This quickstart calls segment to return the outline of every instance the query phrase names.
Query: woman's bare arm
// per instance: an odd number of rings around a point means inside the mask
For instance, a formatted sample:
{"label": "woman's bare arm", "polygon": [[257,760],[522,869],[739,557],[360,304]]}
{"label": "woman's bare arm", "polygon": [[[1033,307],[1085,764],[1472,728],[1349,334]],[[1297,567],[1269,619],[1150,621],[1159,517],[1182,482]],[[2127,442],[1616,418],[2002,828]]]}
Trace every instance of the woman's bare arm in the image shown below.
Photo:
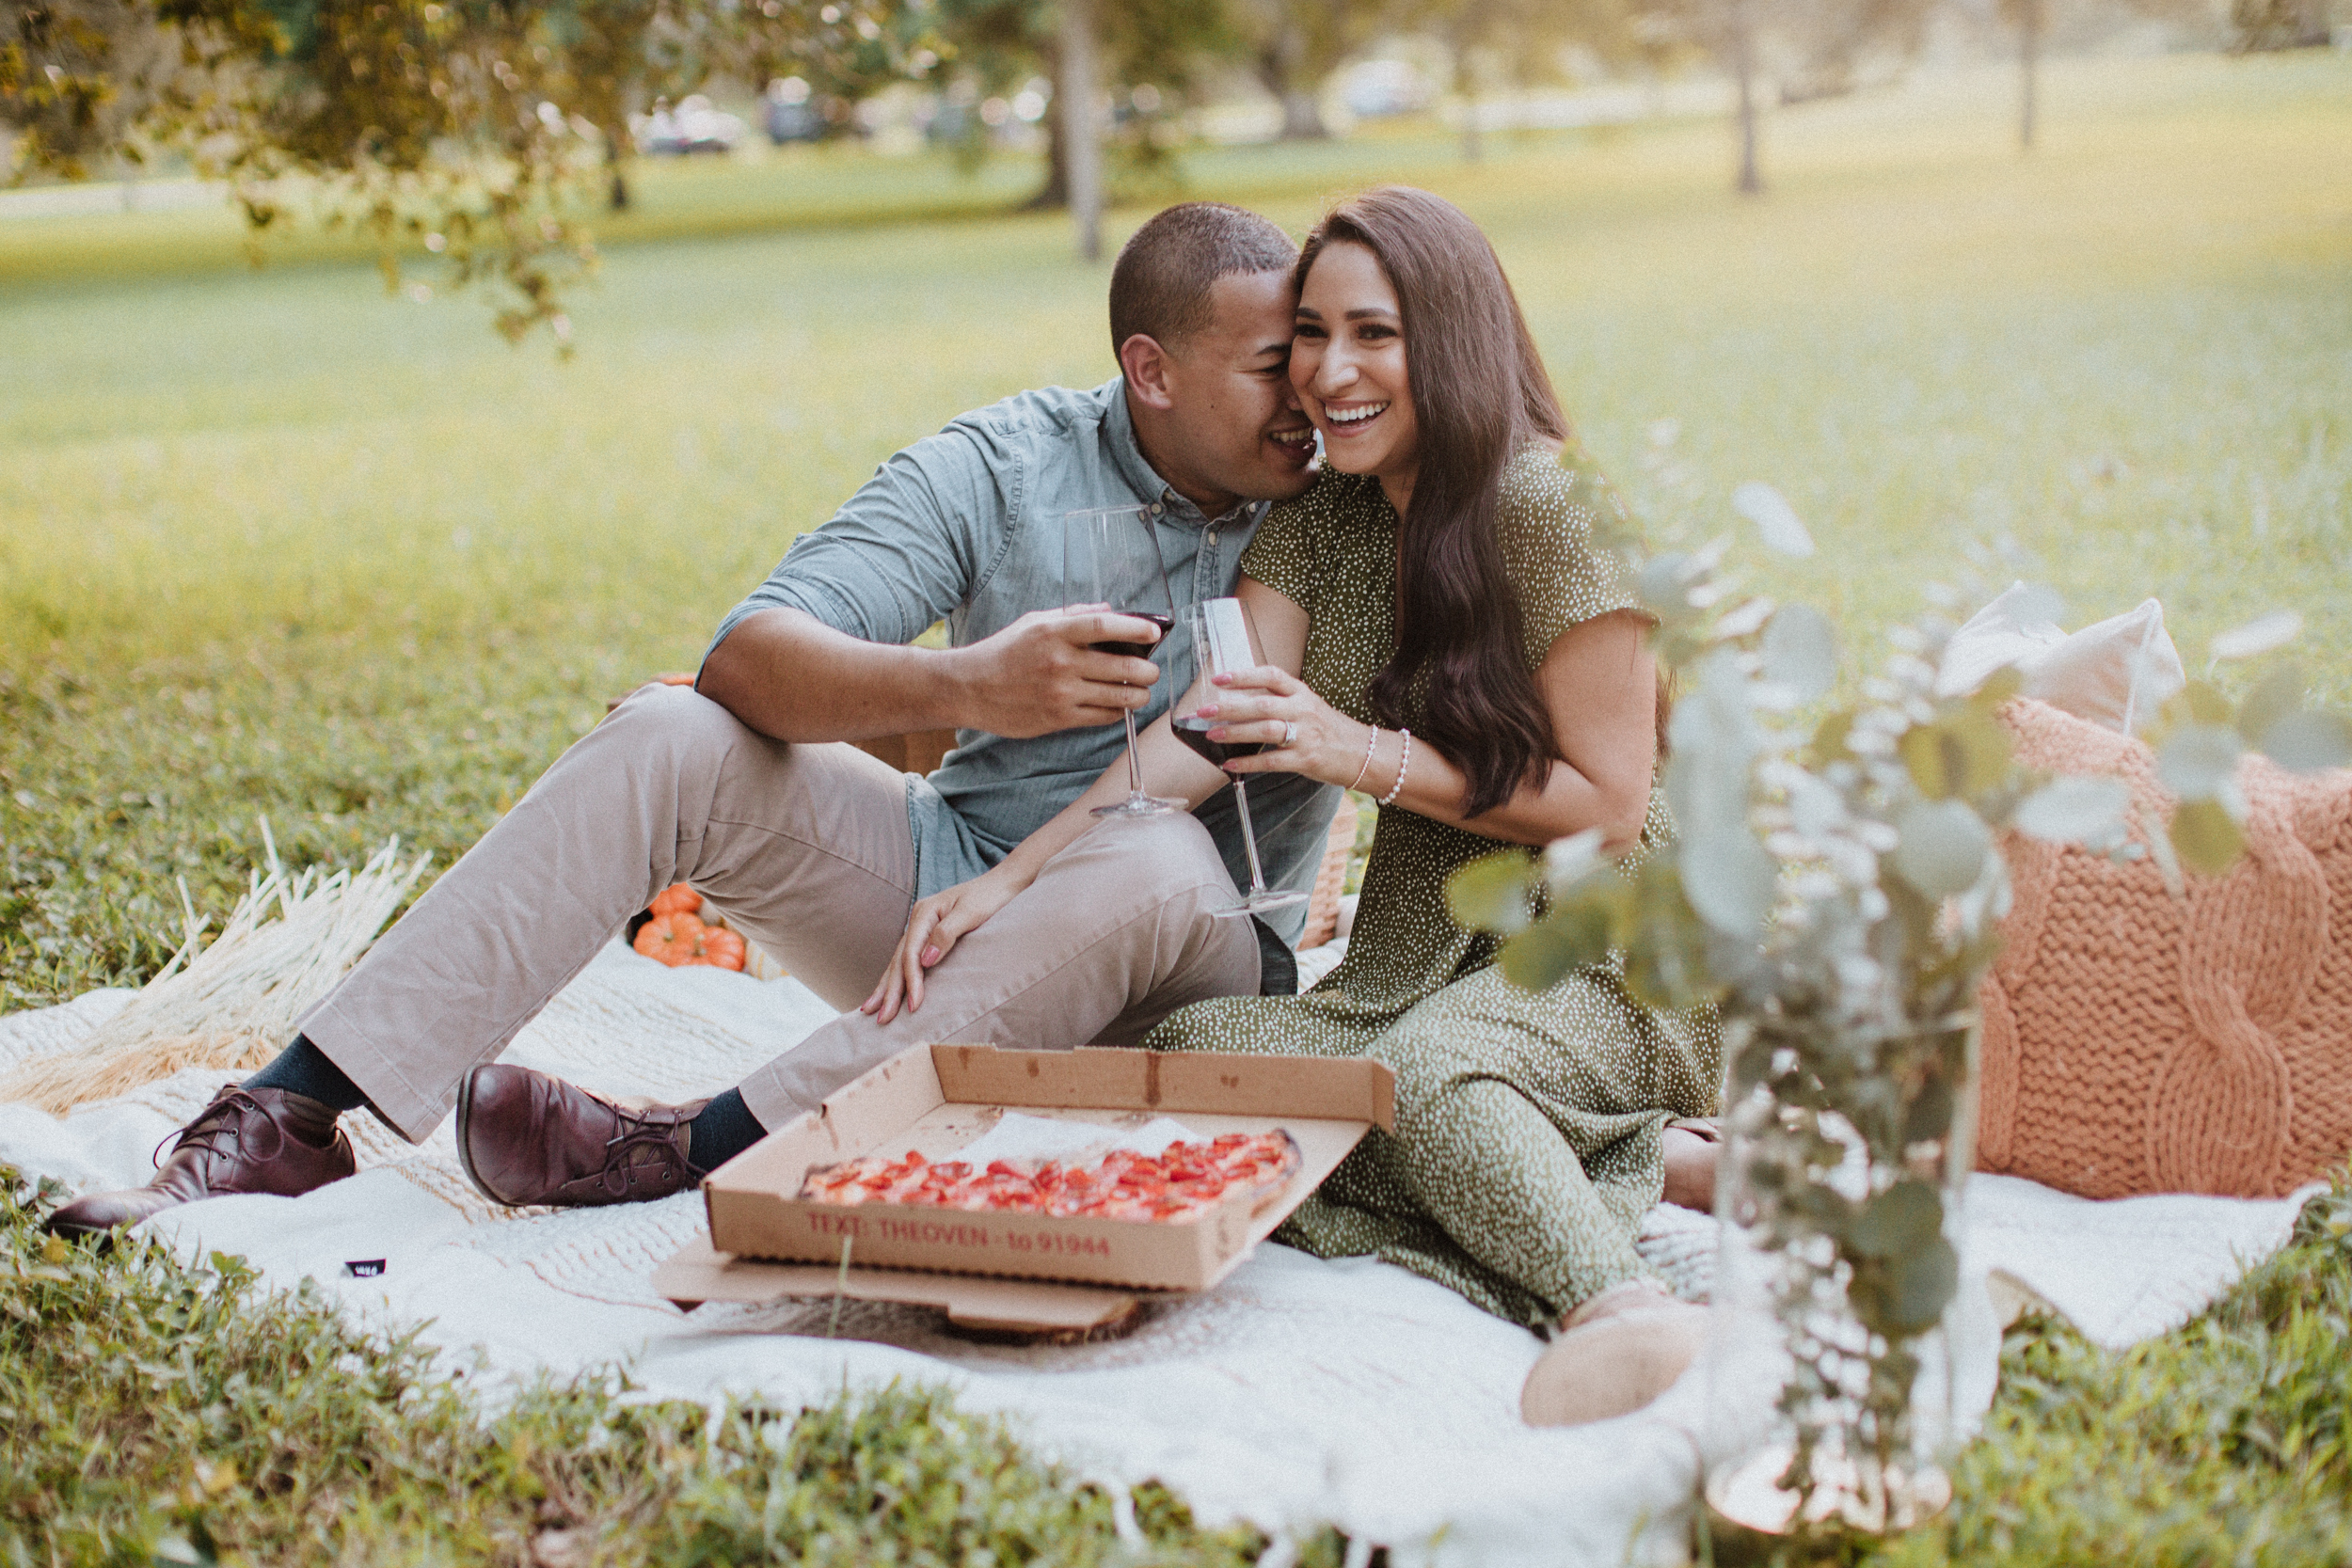
{"label": "woman's bare arm", "polygon": [[[1473,819],[1462,815],[1469,785],[1463,770],[1418,736],[1406,765],[1400,732],[1373,729],[1336,712],[1295,679],[1296,663],[1261,682],[1246,678],[1232,683],[1216,716],[1231,720],[1236,738],[1279,739],[1285,722],[1299,725],[1294,744],[1227,765],[1232,772],[1299,771],[1328,783],[1350,784],[1375,797],[1388,795],[1405,764],[1405,783],[1391,804],[1505,842],[1535,845],[1597,827],[1610,852],[1623,852],[1639,840],[1657,756],[1655,665],[1645,646],[1646,620],[1637,611],[1621,610],[1581,623],[1556,639],[1535,674],[1538,692],[1550,715],[1559,754],[1537,787],[1523,786],[1500,805]],[[1295,648],[1303,655],[1306,616],[1296,606]],[[1273,648],[1265,614],[1259,613],[1261,638]]]}

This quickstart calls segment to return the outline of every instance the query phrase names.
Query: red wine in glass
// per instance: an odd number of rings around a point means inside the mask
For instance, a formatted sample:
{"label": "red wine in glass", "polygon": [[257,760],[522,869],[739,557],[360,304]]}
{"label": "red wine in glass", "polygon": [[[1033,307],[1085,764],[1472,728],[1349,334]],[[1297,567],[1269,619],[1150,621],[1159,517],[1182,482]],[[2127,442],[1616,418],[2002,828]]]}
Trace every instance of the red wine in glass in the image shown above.
{"label": "red wine in glass", "polygon": [[[1090,644],[1093,649],[1133,657],[1150,659],[1155,644],[1122,641],[1101,641]],[[1174,614],[1142,610],[1119,610],[1116,613],[1150,622],[1158,627],[1164,640],[1174,628],[1175,619]]]}
{"label": "red wine in glass", "polygon": [[[1116,612],[1153,623],[1164,638],[1175,626],[1175,613],[1158,547],[1155,520],[1147,507],[1132,505],[1065,513],[1065,603],[1085,602],[1120,607]],[[1120,817],[1166,815],[1184,809],[1184,801],[1152,797],[1143,787],[1134,711],[1123,713],[1130,784],[1128,798],[1117,804],[1096,808],[1095,816]],[[1146,659],[1152,658],[1155,644],[1106,640],[1090,645],[1097,650]]]}
{"label": "red wine in glass", "polygon": [[[1264,664],[1263,646],[1247,606],[1236,597],[1203,600],[1186,608],[1185,618],[1198,674],[1190,689],[1179,702],[1170,722],[1175,737],[1208,761],[1221,767],[1225,760],[1259,754],[1276,744],[1264,740],[1214,739],[1208,732],[1227,722],[1221,718],[1201,716],[1198,710],[1222,697],[1225,689],[1210,684],[1214,675],[1236,673]],[[1306,901],[1305,893],[1269,890],[1263,878],[1243,776],[1228,775],[1235,792],[1235,802],[1250,875],[1250,889],[1236,903],[1209,911],[1219,918],[1253,915]]]}
{"label": "red wine in glass", "polygon": [[1213,765],[1220,766],[1229,758],[1254,755],[1265,749],[1265,742],[1219,741],[1210,738],[1208,732],[1216,727],[1218,721],[1187,716],[1171,721],[1173,732],[1178,739]]}

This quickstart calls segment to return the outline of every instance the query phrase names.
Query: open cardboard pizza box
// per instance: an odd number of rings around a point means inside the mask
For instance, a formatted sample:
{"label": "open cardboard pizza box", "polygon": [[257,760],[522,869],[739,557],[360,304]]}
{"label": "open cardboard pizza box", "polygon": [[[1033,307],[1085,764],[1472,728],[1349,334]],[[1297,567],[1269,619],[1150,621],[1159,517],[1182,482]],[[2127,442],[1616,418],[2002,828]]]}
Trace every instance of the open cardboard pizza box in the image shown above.
{"label": "open cardboard pizza box", "polygon": [[[1202,1291],[1220,1281],[1331,1172],[1371,1127],[1393,1128],[1393,1074],[1369,1059],[1087,1049],[1036,1053],[969,1044],[916,1046],[885,1062],[710,1175],[704,1184],[711,1234],[666,1261],[655,1275],[656,1291],[679,1305],[827,1297],[919,1303],[944,1307],[954,1325],[983,1331],[1078,1336],[1134,1319],[1141,1291]],[[1150,1222],[866,1204],[849,1208],[797,1197],[809,1168],[867,1154],[948,1160],[1013,1113],[1120,1130],[1171,1117],[1195,1137],[1283,1130],[1298,1144],[1302,1164],[1280,1189],[1185,1221]]]}

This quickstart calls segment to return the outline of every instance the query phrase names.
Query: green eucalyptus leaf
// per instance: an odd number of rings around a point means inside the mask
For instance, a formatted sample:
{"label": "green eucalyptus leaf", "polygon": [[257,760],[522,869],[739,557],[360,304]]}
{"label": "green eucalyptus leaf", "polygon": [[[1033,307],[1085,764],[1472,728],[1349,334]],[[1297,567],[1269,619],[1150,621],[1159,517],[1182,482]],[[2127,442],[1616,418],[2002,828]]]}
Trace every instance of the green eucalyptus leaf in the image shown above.
{"label": "green eucalyptus leaf", "polygon": [[1661,855],[1643,861],[1630,886],[1622,889],[1615,903],[1616,922],[1611,944],[1627,955],[1625,978],[1629,990],[1646,1006],[1682,1011],[1717,999],[1723,989],[1708,961],[1708,929],[1688,902],[1671,857]]}
{"label": "green eucalyptus leaf", "polygon": [[1731,499],[1733,508],[1755,526],[1766,545],[1776,552],[1797,558],[1807,558],[1816,553],[1816,544],[1790,504],[1773,486],[1758,482],[1750,482],[1738,486]]}
{"label": "green eucalyptus leaf", "polygon": [[1981,876],[1992,847],[1991,836],[1980,817],[1961,800],[1913,801],[1899,816],[1895,824],[1899,841],[1892,858],[1895,870],[1913,887],[1931,899],[1942,899],[1969,890]]}
{"label": "green eucalyptus leaf", "polygon": [[1807,767],[1818,770],[1836,761],[1850,758],[1851,753],[1847,745],[1847,739],[1856,717],[1852,710],[1841,709],[1825,716],[1817,726],[1807,748],[1805,759]]}
{"label": "green eucalyptus leaf", "polygon": [[2291,770],[2305,773],[2352,766],[2352,726],[2341,715],[2321,711],[2306,710],[2287,715],[2263,732],[2261,749],[2271,760]]}
{"label": "green eucalyptus leaf", "polygon": [[2220,795],[2234,773],[2242,747],[2236,731],[2216,723],[2198,723],[2180,730],[2167,740],[2157,753],[2158,773],[2167,786],[2185,800],[2211,800]]}
{"label": "green eucalyptus leaf", "polygon": [[1880,1322],[1875,1325],[1891,1338],[1915,1336],[1935,1327],[1959,1288],[1959,1259],[1952,1244],[1938,1234],[1916,1251],[1890,1258],[1884,1261],[1888,1289]]}
{"label": "green eucalyptus leaf", "polygon": [[1906,1146],[1941,1140],[1950,1132],[1955,1111],[1955,1098],[1947,1082],[1941,1077],[1931,1077],[1921,1087],[1904,1112],[1902,1137]]}
{"label": "green eucalyptus leaf", "polygon": [[2272,727],[2300,710],[2305,688],[2303,673],[2299,667],[2290,663],[2273,671],[2254,687],[2238,707],[2234,722],[2240,736],[2249,745],[2260,746]]}
{"label": "green eucalyptus leaf", "polygon": [[2294,640],[2302,631],[2303,622],[2299,613],[2290,610],[2280,610],[2215,636],[2208,647],[2215,659],[2229,660],[2249,657],[2272,651]]}
{"label": "green eucalyptus leaf", "polygon": [[1669,620],[1689,610],[1688,591],[1698,576],[1689,556],[1677,552],[1654,557],[1642,565],[1636,577],[1636,591],[1645,607]]}
{"label": "green eucalyptus leaf", "polygon": [[1579,970],[1605,960],[1610,951],[1611,915],[1604,902],[1591,899],[1559,909],[1510,939],[1504,944],[1498,960],[1506,980],[1530,991],[1547,990]]}
{"label": "green eucalyptus leaf", "polygon": [[1924,1248],[1931,1238],[1940,1238],[1944,1209],[1935,1187],[1916,1179],[1903,1180],[1868,1200],[1844,1232],[1845,1251],[1856,1258],[1891,1259]]}
{"label": "green eucalyptus leaf", "polygon": [[1989,715],[2021,692],[2025,678],[2023,673],[2013,665],[2008,665],[1994,671],[1982,681],[1969,699],[1970,705]]}
{"label": "green eucalyptus leaf", "polygon": [[2169,730],[2195,724],[2226,725],[2233,721],[2233,706],[2228,697],[2209,683],[2201,679],[2189,679],[2180,692],[2167,702],[2159,711],[2163,727]]}
{"label": "green eucalyptus leaf", "polygon": [[1968,706],[1931,723],[1915,725],[1904,733],[1899,743],[1900,756],[1920,792],[1933,800],[1976,795],[1998,785],[2010,768],[2013,751],[2007,732],[1991,717],[1989,708]]}
{"label": "green eucalyptus leaf", "polygon": [[2217,799],[2185,800],[2175,812],[2168,836],[2183,866],[2210,878],[2226,874],[2244,852],[2243,832],[2225,805]]}
{"label": "green eucalyptus leaf", "polygon": [[1837,641],[1830,623],[1818,611],[1803,604],[1788,604],[1774,612],[1765,629],[1760,651],[1765,677],[1788,689],[1798,704],[1809,704],[1827,694],[1836,679]]}
{"label": "green eucalyptus leaf", "polygon": [[2022,832],[2049,842],[2079,845],[2112,842],[2125,832],[2124,816],[2131,804],[2130,787],[2119,778],[2072,776],[2059,778],[2026,798],[2017,807],[2013,822]]}
{"label": "green eucalyptus leaf", "polygon": [[1744,941],[1759,938],[1776,891],[1777,864],[1764,847],[1742,827],[1733,826],[1705,831],[1680,842],[1677,858],[1683,894],[1702,920],[1723,934]]}
{"label": "green eucalyptus leaf", "polygon": [[1509,936],[1527,929],[1532,918],[1531,884],[1534,863],[1533,856],[1522,848],[1488,855],[1461,867],[1448,879],[1447,901],[1455,921],[1466,928]]}

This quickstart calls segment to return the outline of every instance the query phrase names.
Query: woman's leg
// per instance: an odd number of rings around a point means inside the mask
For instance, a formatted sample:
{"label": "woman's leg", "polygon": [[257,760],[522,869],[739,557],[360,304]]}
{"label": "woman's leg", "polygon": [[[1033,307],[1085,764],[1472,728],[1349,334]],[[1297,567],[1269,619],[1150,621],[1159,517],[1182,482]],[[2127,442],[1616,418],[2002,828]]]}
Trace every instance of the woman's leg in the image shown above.
{"label": "woman's leg", "polygon": [[[1524,993],[1486,998],[1475,979],[1413,1008],[1371,1052],[1397,1071],[1397,1129],[1384,1163],[1417,1208],[1436,1221],[1472,1260],[1544,1300],[1554,1321],[1600,1292],[1648,1274],[1631,1244],[1641,1215],[1657,1198],[1663,1176],[1659,1142],[1664,1111],[1614,1111],[1604,1094],[1576,1094],[1582,1072],[1556,1058],[1574,1054],[1578,1042],[1554,1039],[1534,1021],[1511,1017]],[[1570,1138],[1583,1140],[1608,1184],[1605,1192]]]}

